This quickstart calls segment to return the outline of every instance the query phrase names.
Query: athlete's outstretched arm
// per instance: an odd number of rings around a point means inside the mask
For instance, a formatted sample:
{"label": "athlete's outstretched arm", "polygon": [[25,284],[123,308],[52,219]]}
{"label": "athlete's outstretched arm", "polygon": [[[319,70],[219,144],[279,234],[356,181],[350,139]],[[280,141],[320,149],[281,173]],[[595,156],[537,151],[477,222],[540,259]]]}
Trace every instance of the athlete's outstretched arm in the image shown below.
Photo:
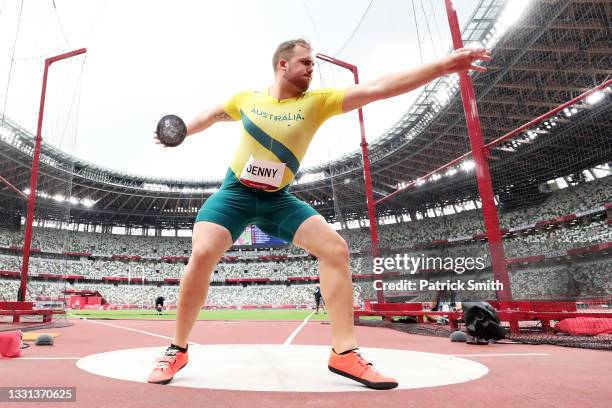
{"label": "athlete's outstretched arm", "polygon": [[229,114],[226,113],[222,105],[219,105],[204,111],[199,114],[191,121],[187,125],[187,136],[194,135],[192,134],[198,133],[206,129],[212,125],[217,122],[226,121],[233,121]]}
{"label": "athlete's outstretched arm", "polygon": [[471,70],[483,72],[487,69],[475,64],[479,61],[487,61],[491,59],[489,51],[485,49],[474,49],[462,48],[451,53],[432,63],[426,64],[417,68],[387,75],[373,81],[349,87],[346,92],[342,108],[343,112],[348,112],[375,101],[388,98],[409,92],[437,78],[448,74]]}

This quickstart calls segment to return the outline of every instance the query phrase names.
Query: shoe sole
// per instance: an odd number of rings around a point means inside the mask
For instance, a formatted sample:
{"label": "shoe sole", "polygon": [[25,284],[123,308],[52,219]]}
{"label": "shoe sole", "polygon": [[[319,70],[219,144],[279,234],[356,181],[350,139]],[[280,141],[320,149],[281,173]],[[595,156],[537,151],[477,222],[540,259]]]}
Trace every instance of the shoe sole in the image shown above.
{"label": "shoe sole", "polygon": [[173,380],[174,376],[175,375],[183,368],[187,365],[188,362],[187,362],[182,366],[180,367],[170,379],[159,381],[147,381],[148,383],[162,385],[166,385],[170,383]]}
{"label": "shoe sole", "polygon": [[392,389],[398,387],[398,383],[394,382],[371,382],[367,380],[357,377],[343,371],[337,369],[328,365],[328,369],[332,372],[358,382],[370,388],[378,390],[385,390]]}

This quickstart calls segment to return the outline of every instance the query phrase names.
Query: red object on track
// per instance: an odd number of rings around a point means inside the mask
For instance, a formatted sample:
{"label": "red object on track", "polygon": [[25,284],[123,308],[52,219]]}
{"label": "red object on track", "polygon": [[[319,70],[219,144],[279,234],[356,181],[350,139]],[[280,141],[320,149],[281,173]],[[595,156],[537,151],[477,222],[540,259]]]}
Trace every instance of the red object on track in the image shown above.
{"label": "red object on track", "polygon": [[575,318],[569,318],[561,321],[554,327],[562,332],[572,335],[591,335],[612,334],[612,318],[579,317]]}
{"label": "red object on track", "polygon": [[15,358],[21,356],[21,331],[11,331],[9,332],[0,332],[0,354],[2,357]]}

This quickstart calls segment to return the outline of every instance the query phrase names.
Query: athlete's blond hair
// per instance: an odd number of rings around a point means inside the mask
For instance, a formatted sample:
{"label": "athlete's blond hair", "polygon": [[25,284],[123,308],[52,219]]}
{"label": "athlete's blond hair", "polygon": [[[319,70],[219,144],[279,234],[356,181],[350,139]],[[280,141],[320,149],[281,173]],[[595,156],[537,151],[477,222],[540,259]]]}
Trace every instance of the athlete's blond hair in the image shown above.
{"label": "athlete's blond hair", "polygon": [[293,54],[293,50],[298,45],[308,49],[312,49],[312,48],[309,42],[301,38],[290,40],[281,43],[274,52],[272,61],[273,63],[273,69],[276,73],[278,62],[282,59],[289,60]]}

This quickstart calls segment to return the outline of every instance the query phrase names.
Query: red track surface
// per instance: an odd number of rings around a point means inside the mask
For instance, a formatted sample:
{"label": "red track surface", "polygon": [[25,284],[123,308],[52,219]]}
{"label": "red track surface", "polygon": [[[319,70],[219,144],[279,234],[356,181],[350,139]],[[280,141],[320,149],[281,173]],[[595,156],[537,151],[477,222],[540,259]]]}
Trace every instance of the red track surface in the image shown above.
{"label": "red track surface", "polygon": [[[76,360],[44,360],[0,359],[0,378],[2,387],[19,386],[73,386],[77,388],[77,402],[58,405],[69,407],[89,407],[110,406],[114,408],[133,407],[250,407],[272,408],[281,407],[438,407],[445,406],[478,408],[533,407],[609,407],[612,400],[612,353],[608,352],[547,346],[507,345],[472,346],[461,343],[450,343],[448,339],[411,335],[383,328],[356,327],[361,346],[455,354],[547,353],[547,356],[500,356],[466,357],[486,365],[491,371],[479,380],[466,383],[432,388],[371,392],[313,393],[256,392],[168,387],[112,379],[91,374],[76,367]],[[24,351],[24,357],[83,357],[91,354],[121,349],[164,346],[169,342],[165,339],[141,333],[74,319],[75,326],[45,331],[61,333],[53,347],[32,346]],[[191,340],[201,344],[282,344],[301,322],[230,322],[208,321],[196,323]],[[318,322],[308,322],[291,344],[329,345],[330,337],[329,326]],[[149,321],[125,320],[105,322],[170,337],[173,332],[174,321]],[[58,406],[57,403],[13,403],[4,405],[17,407]]]}

